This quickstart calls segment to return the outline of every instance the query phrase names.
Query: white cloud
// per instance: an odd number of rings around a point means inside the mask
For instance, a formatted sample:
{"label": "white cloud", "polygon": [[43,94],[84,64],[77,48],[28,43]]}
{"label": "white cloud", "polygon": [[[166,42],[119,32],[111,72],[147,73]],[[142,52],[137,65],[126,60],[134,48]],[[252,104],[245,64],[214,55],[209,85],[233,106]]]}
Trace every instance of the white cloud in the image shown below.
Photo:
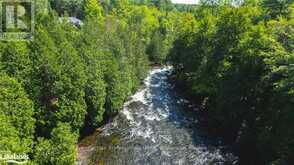
{"label": "white cloud", "polygon": [[184,4],[197,4],[199,0],[172,0],[173,3]]}

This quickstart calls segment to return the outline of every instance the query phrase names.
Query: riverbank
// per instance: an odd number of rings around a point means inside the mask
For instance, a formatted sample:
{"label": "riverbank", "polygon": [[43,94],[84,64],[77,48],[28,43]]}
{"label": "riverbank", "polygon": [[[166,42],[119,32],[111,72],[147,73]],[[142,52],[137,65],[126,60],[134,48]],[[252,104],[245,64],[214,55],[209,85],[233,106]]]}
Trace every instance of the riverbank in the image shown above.
{"label": "riverbank", "polygon": [[[83,129],[77,145],[77,161],[82,164],[87,164],[88,160],[91,156],[91,155],[94,151],[95,145],[100,134],[105,126],[110,124],[114,122],[118,116],[121,110],[123,110],[123,106],[120,111],[119,111],[111,116],[108,116],[106,120],[105,120],[101,123],[100,127],[96,128],[85,128]],[[143,80],[141,84],[138,88],[134,93],[125,100],[125,103],[129,102],[132,98],[133,95],[137,92],[143,89],[145,85]],[[155,63],[151,63],[153,64],[150,64],[150,70],[158,69],[163,67],[165,67],[160,64]]]}
{"label": "riverbank", "polygon": [[174,84],[174,89],[178,95],[188,101],[190,105],[188,106],[198,107],[196,108],[191,109],[191,111],[197,118],[198,124],[197,129],[201,130],[202,133],[203,131],[203,135],[210,139],[215,139],[215,145],[222,145],[226,146],[226,150],[233,153],[237,155],[240,151],[238,146],[233,140],[232,142],[230,138],[227,138],[227,135],[220,132],[216,127],[214,117],[213,119],[209,113],[209,110],[207,104],[208,99],[207,97],[197,96],[193,95],[189,86],[187,86],[184,82],[178,81],[174,72],[172,73],[168,80],[171,84]]}
{"label": "riverbank", "polygon": [[191,88],[183,82],[179,81],[174,74],[170,77],[169,81],[175,85],[175,89],[178,94],[182,97],[190,101],[192,104],[197,106],[199,108],[195,111],[193,111],[198,117],[199,122],[199,126],[198,128],[204,132],[206,137],[217,139],[222,145],[227,146],[227,150],[235,154],[239,159],[238,164],[242,165],[246,165],[250,162],[259,162],[259,164],[262,164],[261,159],[257,153],[257,149],[254,142],[248,143],[243,143],[237,139],[232,138],[231,133],[229,128],[224,131],[224,130],[220,128],[217,118],[214,113],[210,113],[213,107],[207,105],[208,99],[210,98],[206,97],[193,95],[193,92],[191,92]]}

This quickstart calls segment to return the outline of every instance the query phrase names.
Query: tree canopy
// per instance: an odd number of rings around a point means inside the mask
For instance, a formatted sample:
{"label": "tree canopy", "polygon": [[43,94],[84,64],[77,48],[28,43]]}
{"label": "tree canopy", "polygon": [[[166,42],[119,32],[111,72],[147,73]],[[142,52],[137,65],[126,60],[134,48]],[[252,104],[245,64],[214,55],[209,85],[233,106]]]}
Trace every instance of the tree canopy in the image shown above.
{"label": "tree canopy", "polygon": [[[8,152],[29,154],[32,164],[51,165],[75,164],[76,156],[76,144],[80,135],[85,132],[92,131],[106,122],[118,113],[129,96],[139,88],[149,69],[154,64],[158,65],[173,64],[176,83],[193,100],[199,103],[208,118],[208,129],[213,135],[222,137],[226,143],[231,144],[240,158],[240,164],[294,164],[294,110],[294,3],[290,0],[203,0],[197,5],[176,5],[167,0],[51,0],[38,0],[36,4],[36,29],[33,40],[27,41],[0,41],[0,149]],[[83,23],[79,26],[63,19],[67,17],[76,17]]]}

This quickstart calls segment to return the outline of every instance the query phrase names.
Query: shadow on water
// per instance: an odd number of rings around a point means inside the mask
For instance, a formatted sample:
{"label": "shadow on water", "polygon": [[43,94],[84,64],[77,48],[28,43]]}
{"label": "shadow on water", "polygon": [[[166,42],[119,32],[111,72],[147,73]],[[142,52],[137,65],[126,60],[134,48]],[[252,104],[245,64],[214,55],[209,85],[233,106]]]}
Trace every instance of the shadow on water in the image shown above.
{"label": "shadow on water", "polygon": [[[153,110],[163,109],[167,110],[166,112],[168,115],[166,119],[166,122],[174,127],[174,130],[186,130],[174,134],[176,137],[183,138],[181,133],[188,133],[184,136],[189,136],[188,139],[190,139],[192,146],[201,149],[206,158],[209,158],[209,153],[213,153],[218,154],[224,158],[220,159],[210,157],[210,159],[214,159],[216,160],[209,163],[217,164],[215,163],[223,164],[237,164],[237,158],[231,153],[229,148],[222,145],[220,139],[214,138],[208,138],[205,131],[203,131],[201,123],[198,121],[200,120],[199,115],[199,107],[185,99],[180,95],[175,92],[174,86],[171,82],[167,81],[168,77],[171,73],[171,69],[166,71],[157,73],[152,76],[150,84],[158,84],[156,85],[150,85],[150,98],[153,105]],[[180,143],[176,148],[181,150],[185,145]]]}
{"label": "shadow on water", "polygon": [[225,147],[219,144],[217,139],[211,139],[206,137],[204,132],[198,128],[202,126],[198,123],[197,106],[191,104],[176,93],[172,84],[168,82],[168,77],[171,72],[171,68],[156,68],[151,71],[149,76],[145,81],[145,85],[142,89],[132,96],[131,100],[126,103],[123,109],[112,123],[108,124],[101,130],[101,134],[95,136],[97,143],[92,149],[91,156],[86,164],[105,164],[110,165],[123,164],[130,165],[134,164],[143,165],[148,164],[152,165],[171,164],[182,164],[186,165],[193,164],[199,165],[216,164],[237,164],[237,158],[225,149]]}
{"label": "shadow on water", "polygon": [[[167,121],[171,124],[175,125],[176,129],[184,129],[188,130],[191,137],[193,141],[192,141],[194,145],[208,144],[218,146],[221,142],[217,139],[211,139],[206,136],[206,132],[200,129],[203,125],[198,121],[201,120],[198,115],[202,115],[199,110],[201,108],[192,103],[184,98],[179,94],[175,92],[174,87],[170,81],[164,81],[161,85],[150,87],[150,92],[154,110],[155,109],[168,109],[168,114]],[[169,75],[169,72],[162,72],[155,74],[151,81],[151,84],[160,84],[160,80],[159,78],[165,75]],[[157,96],[162,96],[159,100]]]}

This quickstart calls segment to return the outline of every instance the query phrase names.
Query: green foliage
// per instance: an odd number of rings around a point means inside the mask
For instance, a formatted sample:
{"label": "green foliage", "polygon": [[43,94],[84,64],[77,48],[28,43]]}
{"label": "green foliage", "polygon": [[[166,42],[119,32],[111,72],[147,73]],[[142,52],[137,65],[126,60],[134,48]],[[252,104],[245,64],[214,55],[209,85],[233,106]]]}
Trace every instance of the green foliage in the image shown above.
{"label": "green foliage", "polygon": [[35,119],[33,118],[34,112],[33,106],[33,102],[29,99],[21,85],[17,80],[3,73],[0,73],[0,134],[0,146],[1,150],[19,153],[27,153],[31,151],[33,143],[33,139]]}
{"label": "green foliage", "polygon": [[151,41],[147,49],[147,51],[146,53],[148,54],[151,61],[155,61],[161,63],[166,59],[167,52],[163,50],[166,43],[163,41],[166,41],[162,39],[164,39],[164,37],[159,31],[155,32],[151,39]]}
{"label": "green foliage", "polygon": [[75,164],[76,160],[76,147],[75,145],[77,140],[77,136],[71,132],[71,128],[69,124],[63,123],[59,123],[56,128],[53,129],[51,133],[50,140],[47,140],[42,138],[38,139],[38,143],[35,150],[35,154],[34,158],[35,160],[38,164],[47,165],[70,165]]}
{"label": "green foliage", "polygon": [[174,8],[174,6],[171,2],[171,0],[160,0],[156,1],[153,1],[154,4],[159,10],[164,11],[172,11]]}
{"label": "green foliage", "polygon": [[74,16],[79,18],[83,18],[84,16],[84,8],[85,0],[49,0],[51,8],[55,10],[59,15],[65,15],[67,12],[70,16]]}
{"label": "green foliage", "polygon": [[[75,164],[78,133],[94,130],[119,111],[128,97],[137,90],[148,71],[150,63],[149,58],[155,63],[163,63],[177,33],[175,26],[179,27],[181,17],[177,17],[177,13],[170,13],[166,11],[172,11],[170,2],[165,2],[156,7],[152,1],[138,3],[133,1],[123,0],[116,1],[78,0],[43,0],[36,3],[36,28],[33,40],[22,42],[0,42],[0,148],[8,151],[28,153],[32,159],[31,164],[54,164],[58,165]],[[64,18],[68,15],[82,19],[83,25],[77,27]],[[192,29],[193,22],[185,27],[185,30]],[[38,139],[38,143],[33,143],[33,139]]]}
{"label": "green foliage", "polygon": [[106,94],[105,90],[106,86],[105,82],[103,78],[104,74],[103,69],[103,62],[104,54],[103,50],[98,50],[97,47],[98,45],[102,45],[101,35],[98,34],[103,34],[101,26],[97,21],[88,21],[84,27],[79,43],[79,53],[81,56],[86,67],[86,73],[85,96],[85,100],[87,105],[86,126],[97,127],[103,120],[103,116],[105,111],[104,107]]}
{"label": "green foliage", "polygon": [[279,16],[289,16],[290,8],[291,4],[293,4],[293,1],[291,0],[263,0],[262,2],[262,6],[267,10],[265,10],[268,15],[272,18],[277,18]]}
{"label": "green foliage", "polygon": [[101,6],[99,5],[97,0],[86,0],[85,5],[85,13],[87,17],[91,17],[97,19],[101,18],[102,16],[102,10],[103,10]]}
{"label": "green foliage", "polygon": [[32,64],[31,60],[29,56],[29,50],[26,43],[22,42],[12,42],[10,43],[2,43],[1,54],[0,59],[1,63],[0,67],[2,71],[3,70],[8,74],[15,77],[20,81],[26,83],[26,78],[30,73],[32,69]]}
{"label": "green foliage", "polygon": [[48,13],[49,9],[49,0],[37,0],[39,1],[35,1],[35,10],[36,14],[44,14]]}
{"label": "green foliage", "polygon": [[[202,106],[207,109],[210,130],[238,147],[240,162],[244,164],[293,164],[293,117],[294,45],[294,5],[292,1],[284,0],[251,0],[245,1],[217,0],[201,1],[201,6],[174,6],[168,1],[157,1],[143,0],[139,1],[117,0],[49,0],[52,9],[48,13],[39,11],[46,6],[46,1],[38,4],[37,28],[34,40],[30,42],[1,43],[0,69],[3,73],[0,83],[9,84],[1,86],[1,104],[3,101],[0,117],[0,146],[12,151],[30,152],[38,164],[74,164],[75,154],[76,133],[86,128],[94,129],[119,111],[127,97],[136,90],[146,75],[150,63],[164,63],[168,60],[174,66],[177,82],[186,86],[187,93],[200,100]],[[84,18],[82,27],[77,27],[60,19],[57,15],[63,16],[68,14],[80,18]],[[32,140],[33,136],[40,141],[32,150]],[[36,119],[36,132],[33,131]],[[21,119],[19,115],[26,116]]]}
{"label": "green foliage", "polygon": [[[195,30],[183,31],[175,42],[169,57],[175,68],[175,72],[178,82],[186,86],[188,94],[200,100],[209,115],[209,124],[212,132],[223,137],[229,142],[237,146],[241,164],[293,164],[293,142],[294,132],[292,128],[294,116],[292,111],[293,103],[293,21],[288,12],[290,1],[279,1],[280,5],[266,6],[258,6],[258,3],[245,3],[241,6],[236,8],[229,5],[222,5],[213,10],[205,5],[200,7],[197,15],[198,23]],[[269,12],[270,17],[263,17],[263,13]],[[274,2],[264,1],[263,4]]]}
{"label": "green foliage", "polygon": [[85,67],[81,58],[71,42],[71,38],[67,37],[67,33],[74,34],[75,32],[69,29],[64,29],[67,25],[53,25],[50,27],[50,34],[45,27],[40,26],[36,34],[35,39],[32,44],[32,55],[34,60],[33,64],[34,66],[32,84],[32,93],[38,107],[38,122],[40,127],[53,128],[57,121],[67,122],[71,123],[73,128],[76,130],[80,129],[83,125],[86,106],[84,99],[84,88],[86,79],[85,76]]}

